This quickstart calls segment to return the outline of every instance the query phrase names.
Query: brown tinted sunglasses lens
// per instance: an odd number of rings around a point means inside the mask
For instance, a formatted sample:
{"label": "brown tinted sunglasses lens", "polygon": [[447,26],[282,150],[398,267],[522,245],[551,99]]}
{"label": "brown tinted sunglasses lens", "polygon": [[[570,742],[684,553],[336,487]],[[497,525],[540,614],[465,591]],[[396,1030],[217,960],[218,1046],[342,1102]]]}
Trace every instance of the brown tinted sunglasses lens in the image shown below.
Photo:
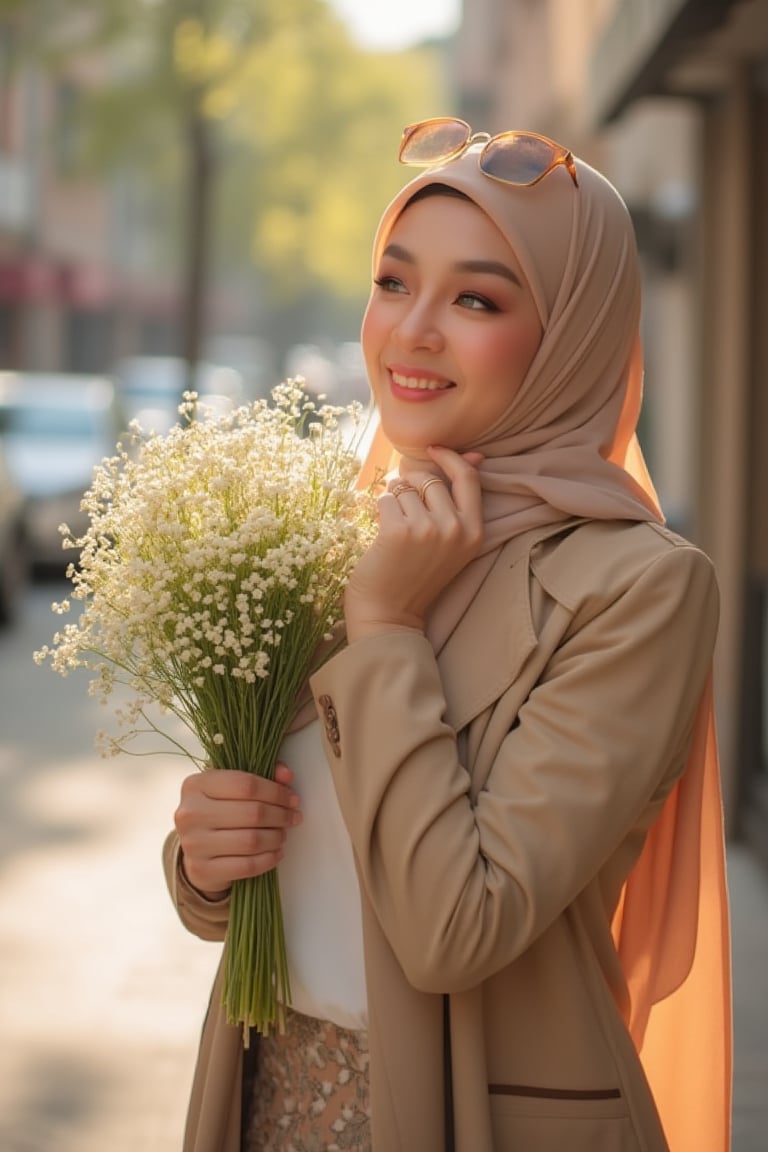
{"label": "brown tinted sunglasses lens", "polygon": [[482,153],[480,164],[482,170],[488,175],[503,181],[524,186],[534,183],[550,170],[559,157],[559,153],[549,142],[534,137],[522,135],[512,135],[491,140]]}
{"label": "brown tinted sunglasses lens", "polygon": [[460,122],[447,120],[430,124],[419,124],[405,130],[400,147],[399,158],[402,163],[411,164],[431,164],[451,157],[465,146],[469,138],[469,128]]}

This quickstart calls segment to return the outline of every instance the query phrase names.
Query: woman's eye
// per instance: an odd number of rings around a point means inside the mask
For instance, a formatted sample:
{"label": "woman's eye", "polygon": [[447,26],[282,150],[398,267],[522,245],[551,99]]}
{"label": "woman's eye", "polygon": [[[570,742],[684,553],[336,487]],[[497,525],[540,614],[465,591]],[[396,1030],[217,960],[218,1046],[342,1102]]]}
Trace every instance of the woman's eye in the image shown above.
{"label": "woman's eye", "polygon": [[473,310],[488,311],[498,311],[496,305],[491,301],[484,297],[472,292],[465,292],[458,295],[456,302],[463,307]]}
{"label": "woman's eye", "polygon": [[402,281],[393,276],[381,276],[374,279],[374,284],[386,292],[405,292],[405,287]]}

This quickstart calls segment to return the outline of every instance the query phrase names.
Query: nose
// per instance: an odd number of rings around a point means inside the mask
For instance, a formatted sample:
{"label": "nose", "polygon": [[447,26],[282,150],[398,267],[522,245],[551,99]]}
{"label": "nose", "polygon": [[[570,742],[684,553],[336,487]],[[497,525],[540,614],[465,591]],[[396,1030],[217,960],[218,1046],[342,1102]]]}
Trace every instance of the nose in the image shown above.
{"label": "nose", "polygon": [[403,349],[409,351],[423,349],[434,351],[441,349],[444,345],[444,338],[441,326],[434,310],[427,301],[414,300],[412,304],[400,317],[393,331],[394,338]]}

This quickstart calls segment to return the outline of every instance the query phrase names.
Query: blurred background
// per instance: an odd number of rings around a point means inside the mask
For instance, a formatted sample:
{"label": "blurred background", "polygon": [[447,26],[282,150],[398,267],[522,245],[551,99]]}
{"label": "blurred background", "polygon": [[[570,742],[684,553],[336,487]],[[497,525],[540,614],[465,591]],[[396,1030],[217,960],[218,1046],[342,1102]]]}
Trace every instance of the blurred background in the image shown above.
{"label": "blurred background", "polygon": [[733,1152],[765,1152],[768,1121],[768,452],[768,0],[277,0],[0,0],[0,993],[0,1147],[5,1152],[177,1149],[203,1008],[217,954],[182,931],[165,896],[158,855],[187,765],[163,756],[138,762],[96,760],[92,739],[105,719],[76,676],[65,682],[32,664],[31,653],[56,630],[49,603],[66,594],[57,524],[77,525],[79,498],[96,464],[135,415],[146,428],[168,429],[182,390],[191,384],[216,410],[264,395],[288,374],[335,401],[368,400],[357,335],[370,280],[370,245],[380,211],[405,178],[395,156],[404,123],[452,113],[491,133],[519,126],[549,134],[604,171],[623,193],[635,221],[643,264],[646,395],[640,434],[669,521],[713,556],[723,596],[716,687],[733,902],[737,1069]]}

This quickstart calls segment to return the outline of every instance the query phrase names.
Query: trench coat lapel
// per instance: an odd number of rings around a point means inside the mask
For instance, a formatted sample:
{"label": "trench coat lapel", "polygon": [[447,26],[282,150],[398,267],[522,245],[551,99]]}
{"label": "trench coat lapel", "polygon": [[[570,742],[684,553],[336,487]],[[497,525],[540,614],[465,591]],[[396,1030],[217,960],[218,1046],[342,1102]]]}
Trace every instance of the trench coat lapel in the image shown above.
{"label": "trench coat lapel", "polygon": [[530,600],[530,554],[535,545],[550,536],[563,532],[566,526],[561,523],[535,529],[514,538],[500,550],[478,590],[437,657],[447,704],[445,720],[457,732],[497,700],[514,681],[537,644]]}

